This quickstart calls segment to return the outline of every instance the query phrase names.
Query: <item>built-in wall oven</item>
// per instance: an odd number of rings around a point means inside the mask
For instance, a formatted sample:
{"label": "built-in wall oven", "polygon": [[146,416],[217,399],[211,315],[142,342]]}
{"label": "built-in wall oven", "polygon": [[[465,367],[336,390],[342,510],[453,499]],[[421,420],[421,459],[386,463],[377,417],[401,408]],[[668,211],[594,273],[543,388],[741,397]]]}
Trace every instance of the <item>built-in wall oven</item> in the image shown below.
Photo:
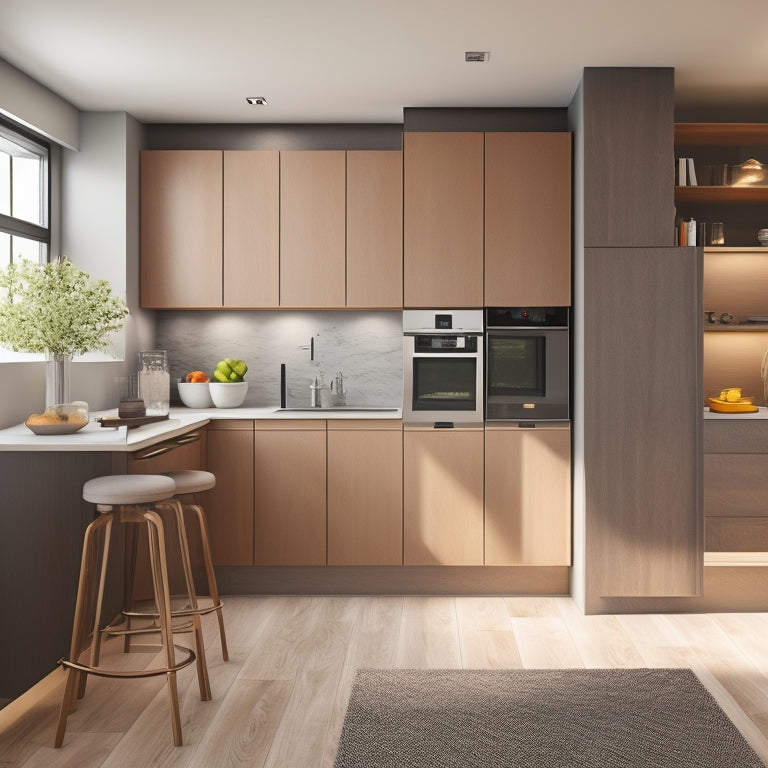
{"label": "built-in wall oven", "polygon": [[569,307],[494,307],[485,309],[486,345],[485,376],[485,420],[550,421],[565,421],[570,419],[570,368]]}
{"label": "built-in wall oven", "polygon": [[403,422],[408,425],[431,425],[437,427],[479,426],[483,424],[483,358],[484,338],[482,310],[405,310],[403,314],[404,350]]}

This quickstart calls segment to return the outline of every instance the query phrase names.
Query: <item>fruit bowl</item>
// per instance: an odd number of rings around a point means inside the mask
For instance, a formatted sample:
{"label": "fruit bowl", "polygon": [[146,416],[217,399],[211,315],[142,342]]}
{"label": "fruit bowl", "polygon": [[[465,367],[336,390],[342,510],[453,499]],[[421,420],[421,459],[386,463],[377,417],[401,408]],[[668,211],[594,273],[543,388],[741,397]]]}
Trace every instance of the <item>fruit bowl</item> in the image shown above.
{"label": "fruit bowl", "polygon": [[54,405],[47,408],[43,414],[32,414],[26,419],[25,424],[32,432],[38,435],[57,435],[72,434],[83,428],[89,421],[88,404],[79,400],[75,402]]}
{"label": "fruit bowl", "polygon": [[193,383],[187,382],[178,382],[178,388],[179,396],[184,405],[191,408],[209,408],[213,406],[213,402],[208,382],[197,382]]}
{"label": "fruit bowl", "polygon": [[230,383],[216,382],[210,382],[208,386],[213,403],[218,408],[228,408],[239,407],[245,399],[248,388],[248,381]]}

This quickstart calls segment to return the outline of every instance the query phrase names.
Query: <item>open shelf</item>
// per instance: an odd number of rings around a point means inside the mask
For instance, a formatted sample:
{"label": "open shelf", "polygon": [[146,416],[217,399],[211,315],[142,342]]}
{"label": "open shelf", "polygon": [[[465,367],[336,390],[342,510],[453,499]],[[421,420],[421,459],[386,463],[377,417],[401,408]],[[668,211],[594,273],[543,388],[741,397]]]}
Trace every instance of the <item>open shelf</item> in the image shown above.
{"label": "open shelf", "polygon": [[768,202],[768,186],[737,187],[725,186],[675,186],[675,203],[763,203]]}

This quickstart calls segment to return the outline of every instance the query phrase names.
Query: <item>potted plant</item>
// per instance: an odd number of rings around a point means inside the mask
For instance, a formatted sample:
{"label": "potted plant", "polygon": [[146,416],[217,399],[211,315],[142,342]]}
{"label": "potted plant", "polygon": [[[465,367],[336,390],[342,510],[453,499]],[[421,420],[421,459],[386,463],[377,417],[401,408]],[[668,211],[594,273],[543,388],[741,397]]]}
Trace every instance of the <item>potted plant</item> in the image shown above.
{"label": "potted plant", "polygon": [[0,344],[17,352],[45,353],[47,362],[46,383],[46,407],[69,401],[69,365],[73,355],[108,349],[110,336],[122,328],[128,310],[123,298],[114,295],[107,280],[94,280],[65,257],[43,264],[23,259],[8,266],[0,275]]}

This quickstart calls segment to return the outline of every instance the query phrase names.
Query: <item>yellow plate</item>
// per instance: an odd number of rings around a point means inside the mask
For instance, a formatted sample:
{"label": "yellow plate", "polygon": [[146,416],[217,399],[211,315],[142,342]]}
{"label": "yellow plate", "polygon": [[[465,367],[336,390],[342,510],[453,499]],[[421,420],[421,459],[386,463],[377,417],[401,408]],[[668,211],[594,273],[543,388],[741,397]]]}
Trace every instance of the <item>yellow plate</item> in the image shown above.
{"label": "yellow plate", "polygon": [[708,402],[711,411],[722,413],[750,413],[759,411],[757,406],[753,405],[752,401],[752,397],[744,398],[738,402],[730,402],[715,398],[709,397]]}

